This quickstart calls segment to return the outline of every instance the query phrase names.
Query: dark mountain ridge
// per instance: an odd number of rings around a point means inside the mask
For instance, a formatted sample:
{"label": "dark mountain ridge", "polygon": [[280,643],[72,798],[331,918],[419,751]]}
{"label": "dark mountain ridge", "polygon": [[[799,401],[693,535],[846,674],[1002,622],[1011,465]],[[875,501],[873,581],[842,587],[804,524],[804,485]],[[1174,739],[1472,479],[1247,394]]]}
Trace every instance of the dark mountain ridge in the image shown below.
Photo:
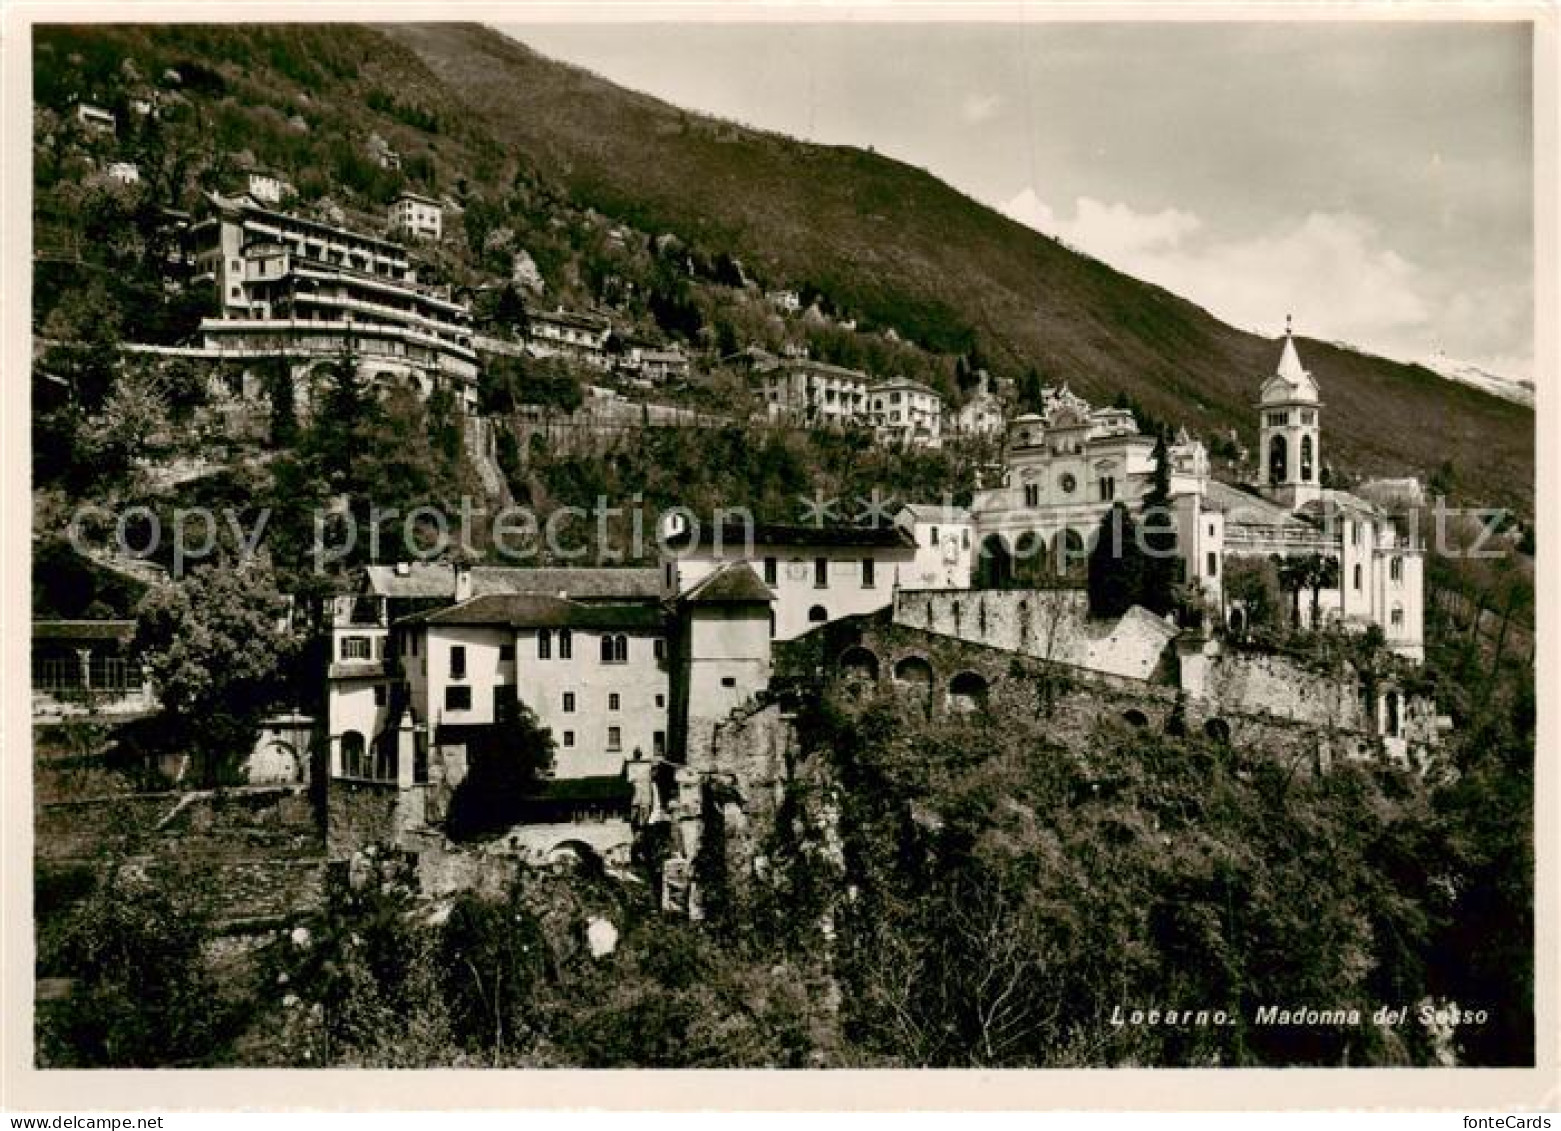
{"label": "dark mountain ridge", "polygon": [[[814,145],[685,111],[550,59],[489,28],[463,24],[401,24],[376,29],[410,51],[500,141],[561,180],[580,201],[647,231],[666,231],[728,251],[774,282],[814,284],[842,305],[938,350],[980,349],[998,372],[1014,376],[1028,367],[1098,402],[1125,391],[1158,416],[1209,434],[1233,428],[1250,444],[1256,435],[1256,391],[1279,357],[1276,341],[1231,328],[1187,300],[1113,270],[971,200],[919,168],[856,148]],[[1301,357],[1319,379],[1326,401],[1325,458],[1363,474],[1427,474],[1449,460],[1469,493],[1529,510],[1533,506],[1533,411],[1440,378],[1428,370],[1300,337]]]}

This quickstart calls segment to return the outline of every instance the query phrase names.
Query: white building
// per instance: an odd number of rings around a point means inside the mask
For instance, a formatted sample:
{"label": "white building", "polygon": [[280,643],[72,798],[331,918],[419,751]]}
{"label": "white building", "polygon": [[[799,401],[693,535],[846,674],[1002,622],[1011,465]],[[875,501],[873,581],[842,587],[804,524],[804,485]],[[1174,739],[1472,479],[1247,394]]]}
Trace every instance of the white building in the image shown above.
{"label": "white building", "polygon": [[771,632],[776,640],[790,640],[822,624],[847,616],[873,612],[889,605],[895,585],[908,584],[917,555],[913,535],[898,526],[879,527],[807,526],[729,523],[715,528],[687,525],[664,531],[663,590],[669,597],[685,591],[727,563],[748,562],[774,597]]}
{"label": "white building", "polygon": [[[1413,530],[1376,504],[1321,484],[1321,404],[1315,380],[1302,367],[1293,341],[1287,331],[1276,372],[1264,382],[1259,406],[1263,466],[1261,487],[1242,488],[1211,479],[1206,449],[1183,433],[1168,448],[1170,493],[1183,569],[1233,627],[1241,628],[1246,611],[1225,597],[1226,566],[1234,560],[1277,561],[1283,578],[1290,562],[1314,556],[1333,563],[1339,582],[1316,592],[1318,627],[1331,623],[1357,628],[1376,623],[1395,652],[1417,659],[1423,657],[1423,551]],[[1075,402],[1058,402],[1047,417],[1026,414],[1011,422],[1003,485],[978,492],[972,504],[978,535],[977,584],[1000,588],[1058,574],[1082,575],[1102,518],[1116,501],[1138,509],[1152,482],[1154,439],[1139,433],[1130,411],[1119,409],[1080,410]],[[1309,588],[1292,599],[1303,625],[1312,626],[1313,594]]]}
{"label": "white building", "polygon": [[839,427],[867,422],[868,386],[866,375],[858,371],[802,358],[780,360],[773,365],[755,366],[754,372],[760,388],[760,395],[772,417],[814,426]]}
{"label": "white building", "polygon": [[984,372],[980,384],[964,405],[959,408],[951,420],[950,430],[960,435],[980,437],[998,436],[1003,432],[1005,416],[1004,406],[1001,400],[990,388],[989,380]]}
{"label": "white building", "polygon": [[916,544],[915,558],[910,568],[902,574],[901,582],[905,587],[921,589],[965,589],[971,586],[974,573],[975,551],[975,525],[970,512],[962,507],[912,503],[904,506],[896,516],[896,524],[910,533]]}
{"label": "white building", "polygon": [[553,312],[528,313],[528,338],[533,352],[541,356],[566,355],[595,368],[605,370],[611,365],[605,347],[611,332],[611,322],[606,318],[598,315],[566,311],[560,306]]}
{"label": "white building", "polygon": [[409,191],[403,191],[389,208],[389,219],[391,230],[414,238],[437,241],[442,238],[443,207],[440,201]]}
{"label": "white building", "polygon": [[941,396],[928,386],[910,379],[897,378],[879,382],[870,388],[868,398],[868,417],[879,440],[886,443],[908,446],[937,447],[941,445],[943,402]]}
{"label": "white building", "polygon": [[134,162],[114,162],[107,167],[106,174],[110,179],[122,184],[131,185],[139,183],[141,179],[138,167]]}
{"label": "white building", "polygon": [[286,196],[292,193],[292,186],[286,181],[275,173],[259,170],[248,172],[246,184],[248,195],[261,203],[278,206]]}

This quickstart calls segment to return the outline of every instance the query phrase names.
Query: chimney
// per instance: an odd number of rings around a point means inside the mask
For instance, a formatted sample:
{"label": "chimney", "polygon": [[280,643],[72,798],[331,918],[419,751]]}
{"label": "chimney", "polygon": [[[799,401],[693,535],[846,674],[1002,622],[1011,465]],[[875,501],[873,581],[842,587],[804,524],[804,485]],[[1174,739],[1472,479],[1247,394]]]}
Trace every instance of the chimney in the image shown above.
{"label": "chimney", "polygon": [[455,564],[454,571],[454,598],[456,602],[463,602],[472,598],[472,579],[470,566],[463,562]]}

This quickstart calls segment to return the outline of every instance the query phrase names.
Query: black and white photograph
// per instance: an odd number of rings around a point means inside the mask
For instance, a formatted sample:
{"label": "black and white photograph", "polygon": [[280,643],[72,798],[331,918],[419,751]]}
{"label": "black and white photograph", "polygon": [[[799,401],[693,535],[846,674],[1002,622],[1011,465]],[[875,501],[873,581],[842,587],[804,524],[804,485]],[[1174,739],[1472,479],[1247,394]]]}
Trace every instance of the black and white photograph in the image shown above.
{"label": "black and white photograph", "polygon": [[1538,399],[1555,374],[1536,275],[1541,123],[1535,16],[1450,19],[939,17],[748,8],[743,18],[532,18],[520,3],[460,19],[402,23],[392,8],[317,22],[30,15],[6,61],[30,70],[30,151],[8,149],[29,299],[7,298],[10,344],[29,366],[13,571],[29,562],[30,726],[6,717],[10,817],[30,827],[30,858],[9,863],[32,911],[6,929],[30,991],[18,1037],[30,1069],[753,1069],[1525,1069],[1554,1058],[1554,952],[1536,944]]}

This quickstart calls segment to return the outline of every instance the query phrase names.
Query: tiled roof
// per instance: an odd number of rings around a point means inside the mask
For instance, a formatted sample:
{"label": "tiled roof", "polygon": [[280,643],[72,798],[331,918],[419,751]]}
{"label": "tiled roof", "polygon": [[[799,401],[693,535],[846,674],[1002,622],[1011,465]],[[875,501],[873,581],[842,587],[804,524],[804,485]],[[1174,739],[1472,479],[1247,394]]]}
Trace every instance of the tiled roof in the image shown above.
{"label": "tiled roof", "polygon": [[1210,508],[1221,511],[1228,515],[1235,514],[1238,520],[1249,524],[1272,525],[1285,525],[1302,528],[1310,528],[1309,524],[1300,519],[1287,507],[1229,484],[1212,479],[1208,481],[1205,499],[1214,505]]}
{"label": "tiled roof", "polygon": [[743,561],[733,561],[725,564],[693,585],[679,597],[682,602],[692,604],[726,604],[769,603],[774,599],[771,590],[762,581],[749,564]]}
{"label": "tiled roof", "polygon": [[[477,565],[471,568],[473,596],[493,594],[543,594],[584,601],[652,599],[660,595],[660,576],[655,568],[591,567],[518,567]],[[396,598],[453,598],[455,590],[454,566],[446,562],[408,563],[403,574],[394,566],[369,566],[365,571],[365,590],[372,594]]]}
{"label": "tiled roof", "polygon": [[406,616],[399,624],[505,625],[515,627],[549,627],[639,629],[659,629],[665,625],[666,614],[660,603],[612,604],[592,604],[533,594],[488,594],[451,606]]}
{"label": "tiled roof", "polygon": [[[756,524],[750,528],[737,523],[724,525],[719,532],[723,547],[740,547],[751,543],[756,546],[900,548],[915,549],[914,536],[900,527],[832,526],[819,527],[787,524]],[[697,531],[692,530],[667,536],[665,542],[670,549],[687,546],[696,533],[700,547],[713,545],[716,531],[711,528],[700,527]]]}
{"label": "tiled roof", "polygon": [[956,524],[972,522],[971,513],[963,507],[918,503],[905,503],[901,509],[900,515],[908,515],[911,521],[944,524]]}

